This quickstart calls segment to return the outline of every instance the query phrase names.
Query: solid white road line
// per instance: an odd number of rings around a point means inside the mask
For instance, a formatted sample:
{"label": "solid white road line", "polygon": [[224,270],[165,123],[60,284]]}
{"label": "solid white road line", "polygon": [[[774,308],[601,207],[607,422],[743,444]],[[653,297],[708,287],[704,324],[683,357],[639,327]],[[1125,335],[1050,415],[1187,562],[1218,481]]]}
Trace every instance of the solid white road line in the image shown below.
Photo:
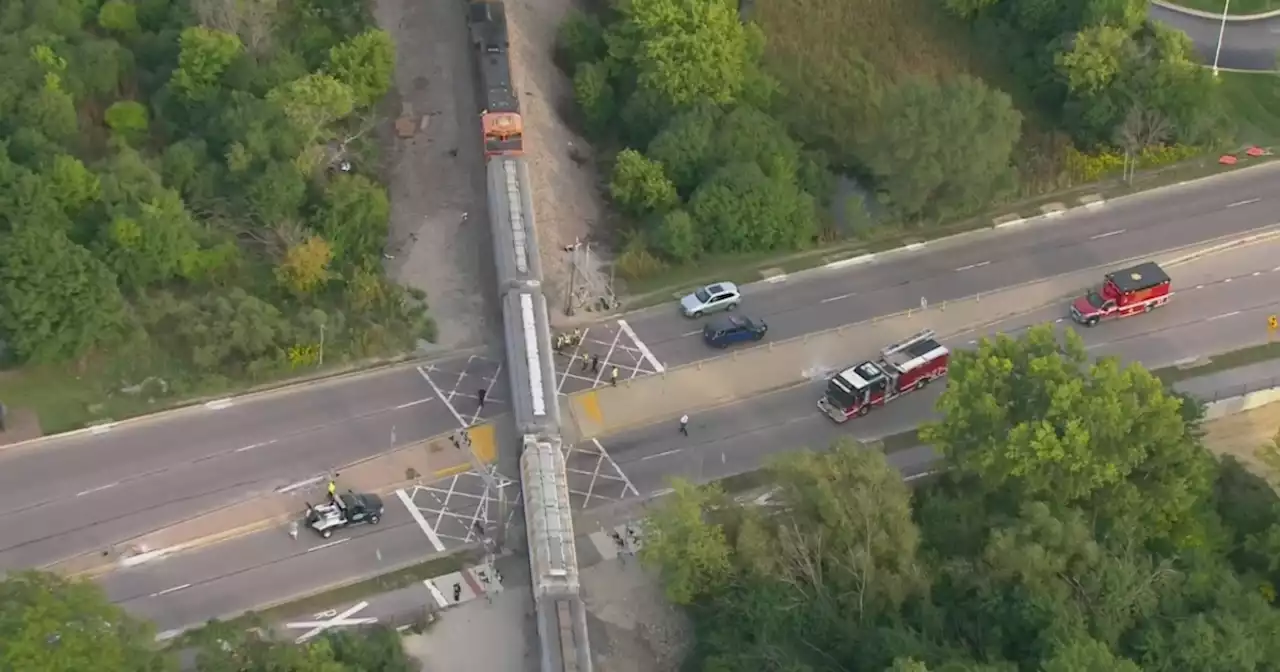
{"label": "solid white road line", "polygon": [[451,413],[462,428],[465,428],[469,426],[440,388],[431,378],[422,367],[415,367],[419,373],[432,389],[435,394],[444,404]]}
{"label": "solid white road line", "polygon": [[653,354],[648,347],[637,335],[631,326],[623,319],[619,319],[618,324],[621,330],[624,331],[633,342],[642,355],[650,364],[657,374],[665,372],[665,367]]}
{"label": "solid white road line", "polygon": [[280,494],[286,493],[318,483],[324,479],[324,476],[318,476],[303,481],[299,481],[279,489],[276,492]]}
{"label": "solid white road line", "polygon": [[1259,202],[1262,199],[1258,198],[1254,198],[1252,199],[1244,200],[1232,203],[1227,205],[1226,208],[1231,208],[1238,207],[1255,203]]}
{"label": "solid white road line", "polygon": [[205,403],[204,406],[211,410],[221,410],[232,406],[233,402],[232,398],[222,398],[224,399],[213,400]]}
{"label": "solid white road line", "polygon": [[409,513],[428,539],[432,546],[438,552],[442,552],[446,549],[436,533],[427,522],[418,508],[411,498],[404,489],[397,489],[396,493],[399,498],[407,509]]}

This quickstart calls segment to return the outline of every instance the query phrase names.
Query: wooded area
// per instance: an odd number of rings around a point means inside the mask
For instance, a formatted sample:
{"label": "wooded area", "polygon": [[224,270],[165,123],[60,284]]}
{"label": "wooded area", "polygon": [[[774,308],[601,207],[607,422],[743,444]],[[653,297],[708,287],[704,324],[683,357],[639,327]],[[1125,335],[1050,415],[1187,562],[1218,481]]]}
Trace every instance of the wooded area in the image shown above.
{"label": "wooded area", "polygon": [[[945,7],[963,21],[958,31],[970,30],[1025,109],[1019,109],[1010,94],[971,74],[883,76],[870,61],[831,53],[849,35],[809,31],[770,51],[772,36],[753,21],[741,22],[738,3],[725,0],[618,0],[598,14],[572,13],[560,28],[559,60],[572,77],[585,132],[613,158],[608,192],[632,224],[618,270],[630,278],[655,274],[667,266],[723,254],[795,250],[851,233],[834,225],[826,207],[833,197],[832,172],[858,177],[875,195],[875,214],[913,228],[975,214],[1025,191],[1019,168],[1037,162],[1017,155],[1028,116],[1052,125],[1070,151],[1049,160],[1055,172],[1100,177],[1087,156],[1132,155],[1147,165],[1178,160],[1223,143],[1231,132],[1210,74],[1201,67],[1185,34],[1146,21],[1147,0],[946,0]],[[778,0],[758,0],[756,7],[771,18]],[[804,11],[821,11],[813,2]]]}
{"label": "wooded area", "polygon": [[770,469],[775,489],[764,507],[740,503],[715,488],[681,483],[648,522],[641,560],[660,572],[669,599],[686,607],[697,631],[689,668],[708,672],[945,671],[950,672],[1081,671],[1236,672],[1275,670],[1280,660],[1280,615],[1274,605],[1280,572],[1280,504],[1273,489],[1231,460],[1219,463],[1200,444],[1201,405],[1173,393],[1141,366],[1091,360],[1074,331],[1061,338],[1047,325],[1016,339],[984,340],[976,350],[955,352],[940,407],[944,419],[922,430],[922,438],[946,456],[939,476],[912,491],[882,453],[843,441],[827,452],[799,452],[781,457]]}
{"label": "wooded area", "polygon": [[6,365],[76,365],[76,373],[105,372],[113,391],[148,381],[143,396],[160,397],[255,381],[317,365],[405,351],[433,331],[422,295],[410,295],[384,279],[380,263],[390,214],[386,191],[378,181],[379,160],[373,108],[390,87],[395,48],[387,34],[376,29],[364,4],[340,0],[176,0],[13,0],[0,11],[0,171],[0,342]]}
{"label": "wooded area", "polygon": [[[109,602],[94,583],[71,582],[52,574],[29,572],[7,576],[0,585],[0,670],[54,672],[175,672],[181,668],[178,653],[157,647],[154,629]],[[178,641],[198,672],[416,672],[418,666],[404,653],[399,632],[378,626],[365,632],[329,631],[302,645],[266,636],[265,632],[215,622]]]}

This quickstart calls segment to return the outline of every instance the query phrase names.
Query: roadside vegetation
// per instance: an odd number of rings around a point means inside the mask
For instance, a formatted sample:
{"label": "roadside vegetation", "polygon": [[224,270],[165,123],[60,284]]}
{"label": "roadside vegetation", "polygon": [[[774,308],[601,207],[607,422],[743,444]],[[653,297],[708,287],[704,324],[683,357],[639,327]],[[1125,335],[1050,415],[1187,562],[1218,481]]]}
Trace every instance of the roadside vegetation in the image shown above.
{"label": "roadside vegetation", "polygon": [[1273,11],[1280,11],[1280,0],[1179,0],[1176,4],[1185,7],[1219,15],[1228,7],[1231,16],[1242,16],[1266,13]]}
{"label": "roadside vegetation", "polygon": [[11,426],[37,412],[46,433],[152,409],[170,399],[258,383],[328,365],[403,352],[433,333],[424,301],[385,281],[380,265],[389,212],[387,193],[379,181],[373,110],[390,86],[395,48],[361,3],[321,0],[289,2],[14,0],[0,14],[0,187],[0,362],[0,398],[10,406]]}
{"label": "roadside vegetation", "polygon": [[607,192],[623,217],[617,270],[624,279],[639,281],[736,258],[797,251],[843,239],[919,235],[1008,202],[1120,176],[1128,164],[1154,169],[1245,142],[1266,143],[1280,128],[1264,94],[1221,83],[1202,67],[1186,35],[1146,21],[1146,0],[1039,2],[1004,0],[755,0],[742,5],[724,0],[618,0],[593,13],[571,13],[559,31],[559,62],[571,75],[582,128],[605,155]]}
{"label": "roadside vegetation", "polygon": [[938,403],[943,419],[922,429],[921,437],[945,456],[946,471],[912,490],[882,455],[841,441],[830,452],[797,452],[780,458],[771,469],[772,496],[765,506],[739,504],[716,488],[674,483],[674,493],[649,518],[641,560],[659,572],[668,597],[686,609],[696,628],[689,670],[852,670],[988,672],[1101,670],[1235,672],[1272,669],[1280,651],[1280,615],[1275,606],[1280,551],[1280,503],[1273,488],[1232,459],[1216,460],[1202,446],[1203,406],[1169,391],[1164,382],[1137,364],[1122,367],[1112,358],[1092,362],[1079,338],[1069,332],[1062,341],[1046,326],[1016,339],[1001,337],[954,355],[948,387]]}

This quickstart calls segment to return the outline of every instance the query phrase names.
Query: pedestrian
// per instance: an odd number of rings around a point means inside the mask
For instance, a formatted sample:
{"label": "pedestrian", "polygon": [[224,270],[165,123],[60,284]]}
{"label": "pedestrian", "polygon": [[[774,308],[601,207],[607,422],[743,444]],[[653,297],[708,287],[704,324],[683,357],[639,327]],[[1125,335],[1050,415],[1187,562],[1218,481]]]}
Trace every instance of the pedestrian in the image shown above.
{"label": "pedestrian", "polygon": [[473,529],[477,536],[484,536],[484,525],[478,520],[473,522]]}
{"label": "pedestrian", "polygon": [[686,414],[681,416],[679,423],[679,430],[681,434],[685,436],[689,436],[688,430],[689,416]]}
{"label": "pedestrian", "polygon": [[617,366],[613,366],[611,371],[610,378],[610,382],[613,387],[617,386],[619,371]]}
{"label": "pedestrian", "polygon": [[600,363],[598,354],[592,354],[591,359],[591,370],[594,374],[599,372],[599,365]]}
{"label": "pedestrian", "polygon": [[619,532],[615,529],[616,530],[611,531],[610,535],[615,543],[619,552],[625,551],[626,542]]}
{"label": "pedestrian", "polygon": [[591,361],[592,360],[583,355],[581,362],[581,368],[584,373],[588,371],[591,366]]}
{"label": "pedestrian", "polygon": [[461,594],[461,584],[457,582],[453,583],[453,599],[455,603],[460,602]]}
{"label": "pedestrian", "polygon": [[337,477],[335,474],[335,477],[330,479],[327,486],[327,492],[331,503],[336,503],[336,481],[333,479]]}
{"label": "pedestrian", "polygon": [[478,409],[479,411],[483,411],[486,399],[487,393],[487,389],[482,388],[477,391]]}

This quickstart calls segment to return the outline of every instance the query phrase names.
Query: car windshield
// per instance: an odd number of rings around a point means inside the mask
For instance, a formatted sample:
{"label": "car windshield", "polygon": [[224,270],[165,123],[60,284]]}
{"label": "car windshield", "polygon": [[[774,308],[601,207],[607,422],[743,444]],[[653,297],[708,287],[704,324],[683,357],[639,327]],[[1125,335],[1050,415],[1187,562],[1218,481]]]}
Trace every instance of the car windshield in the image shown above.
{"label": "car windshield", "polygon": [[694,294],[695,298],[700,302],[705,303],[709,301],[711,297],[705,288],[697,290]]}
{"label": "car windshield", "polygon": [[1086,300],[1093,308],[1101,308],[1106,300],[1095,290],[1090,290],[1086,296]]}
{"label": "car windshield", "polygon": [[834,405],[840,408],[848,408],[853,405],[855,398],[853,392],[845,388],[837,379],[834,378],[829,381],[827,388],[827,396]]}

